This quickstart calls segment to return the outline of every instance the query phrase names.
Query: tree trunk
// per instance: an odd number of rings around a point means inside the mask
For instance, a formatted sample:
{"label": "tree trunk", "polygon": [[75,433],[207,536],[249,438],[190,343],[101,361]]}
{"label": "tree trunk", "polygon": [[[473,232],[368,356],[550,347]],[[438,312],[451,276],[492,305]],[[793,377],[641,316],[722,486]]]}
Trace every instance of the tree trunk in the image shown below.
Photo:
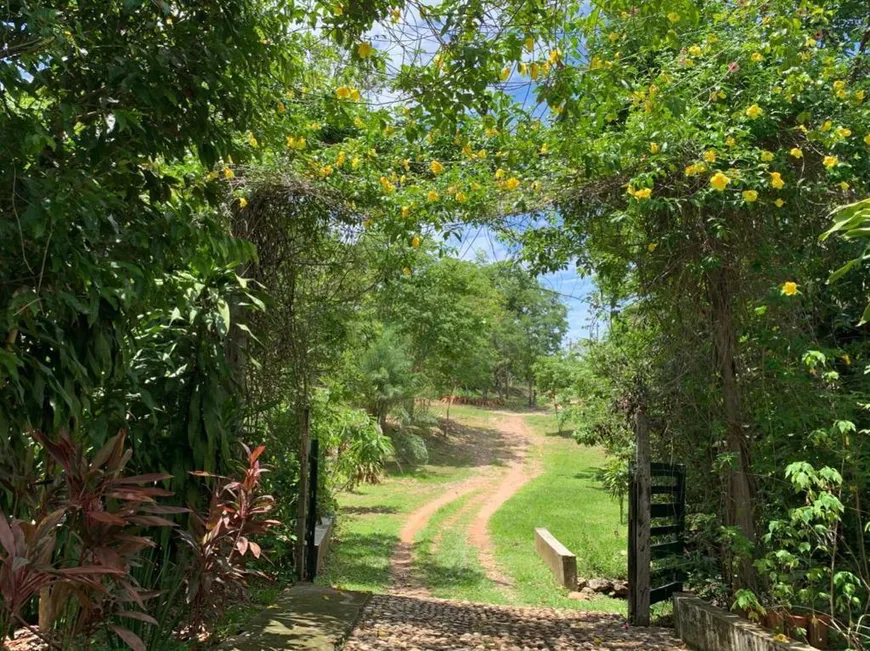
{"label": "tree trunk", "polygon": [[[708,275],[714,350],[721,383],[723,398],[727,448],[734,460],[728,471],[727,500],[725,512],[727,525],[736,527],[751,543],[756,540],[754,513],[754,495],[749,452],[749,441],[744,431],[741,401],[741,394],[736,371],[736,336],[732,310],[732,304],[726,272],[719,268]],[[737,570],[736,588],[751,587],[755,581],[750,557],[740,562]]]}
{"label": "tree trunk", "polygon": [[299,419],[300,436],[299,447],[299,459],[300,463],[297,504],[297,517],[295,529],[296,536],[294,560],[297,578],[301,581],[305,579],[305,539],[307,516],[307,506],[309,489],[308,484],[309,451],[310,439],[310,412],[307,406],[300,410]]}

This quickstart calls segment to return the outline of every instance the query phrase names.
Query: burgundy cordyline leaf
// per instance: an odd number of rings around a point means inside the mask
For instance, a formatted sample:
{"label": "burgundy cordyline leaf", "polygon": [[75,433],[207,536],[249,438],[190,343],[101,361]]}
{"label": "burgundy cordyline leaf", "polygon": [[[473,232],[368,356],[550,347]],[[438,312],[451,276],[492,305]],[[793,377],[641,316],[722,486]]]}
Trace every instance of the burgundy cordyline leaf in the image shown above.
{"label": "burgundy cordyline leaf", "polygon": [[259,544],[252,541],[249,544],[252,553],[258,560],[261,556],[261,548]]}
{"label": "burgundy cordyline leaf", "polygon": [[118,612],[118,617],[124,617],[134,619],[156,625],[158,624],[157,620],[151,616],[146,613],[138,611],[122,611]]}
{"label": "burgundy cordyline leaf", "polygon": [[248,539],[242,536],[238,539],[236,543],[236,548],[243,557],[245,555],[249,547],[249,543]]}
{"label": "burgundy cordyline leaf", "polygon": [[176,523],[161,517],[153,515],[141,515],[139,516],[132,516],[128,518],[129,522],[145,526],[163,527],[165,526],[174,527],[178,525]]}
{"label": "burgundy cordyline leaf", "polygon": [[133,651],[148,651],[145,645],[142,641],[136,634],[129,630],[115,625],[110,625],[111,630],[115,632]]}
{"label": "burgundy cordyline leaf", "polygon": [[119,433],[108,439],[108,440],[95,456],[91,463],[91,469],[99,469],[108,461],[114,449],[118,439],[123,434]]}
{"label": "burgundy cordyline leaf", "polygon": [[106,524],[124,526],[128,524],[126,520],[114,514],[103,511],[88,511],[85,515],[89,518]]}
{"label": "burgundy cordyline leaf", "polygon": [[1,509],[0,511],[0,543],[10,556],[15,556],[16,548],[14,535],[5,515]]}
{"label": "burgundy cordyline leaf", "polygon": [[261,455],[265,451],[266,447],[265,445],[259,445],[250,455],[250,464],[254,464]]}

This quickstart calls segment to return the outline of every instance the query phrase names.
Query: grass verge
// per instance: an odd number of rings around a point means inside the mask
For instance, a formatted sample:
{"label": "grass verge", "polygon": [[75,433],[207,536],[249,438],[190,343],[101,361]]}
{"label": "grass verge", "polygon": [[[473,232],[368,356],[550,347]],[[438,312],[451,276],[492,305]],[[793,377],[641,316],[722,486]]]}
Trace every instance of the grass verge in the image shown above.
{"label": "grass verge", "polygon": [[521,602],[525,604],[617,612],[626,612],[626,602],[605,597],[591,601],[578,601],[567,598],[567,591],[557,585],[549,569],[533,550],[533,532],[536,527],[545,527],[577,556],[578,574],[583,577],[625,578],[627,571],[627,526],[619,522],[619,508],[594,478],[596,470],[604,461],[604,453],[600,449],[578,446],[570,436],[556,434],[556,421],[554,415],[528,415],[525,421],[541,442],[537,452],[543,465],[541,474],[526,485],[496,512],[490,522],[490,529],[496,549],[496,558],[503,570],[512,578]]}

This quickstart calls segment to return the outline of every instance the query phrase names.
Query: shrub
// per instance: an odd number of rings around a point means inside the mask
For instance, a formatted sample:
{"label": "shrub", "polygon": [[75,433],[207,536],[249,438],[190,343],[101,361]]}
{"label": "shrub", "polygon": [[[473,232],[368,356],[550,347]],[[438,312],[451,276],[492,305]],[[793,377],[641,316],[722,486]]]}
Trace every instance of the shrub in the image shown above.
{"label": "shrub", "polygon": [[401,464],[405,464],[413,466],[426,465],[429,460],[428,450],[425,442],[423,438],[415,434],[400,431],[394,435],[393,440],[397,461]]}
{"label": "shrub", "polygon": [[266,469],[260,465],[259,459],[266,447],[261,445],[252,451],[246,445],[247,465],[240,480],[197,471],[191,474],[216,480],[208,512],[203,516],[194,513],[191,518],[193,532],[182,532],[182,539],[193,550],[194,566],[187,583],[187,600],[190,605],[191,630],[195,633],[199,631],[204,621],[215,619],[222,611],[227,591],[240,590],[246,585],[247,578],[252,575],[268,578],[263,572],[247,567],[247,559],[251,556],[258,559],[264,556],[260,545],[255,539],[280,522],[267,517],[274,507],[274,500],[271,495],[260,495],[261,478]]}
{"label": "shrub", "polygon": [[146,611],[145,601],[155,595],[142,589],[130,574],[144,548],[155,545],[151,539],[140,534],[140,528],[175,526],[163,514],[186,512],[183,508],[158,505],[155,498],[169,496],[170,492],[152,484],[172,477],[162,473],[124,477],[123,472],[132,452],[124,447],[126,431],[122,431],[107,442],[90,462],[65,431],[55,443],[39,431],[32,436],[62,471],[44,493],[34,521],[8,520],[0,512],[0,544],[5,554],[0,560],[0,589],[3,618],[1,633],[13,632],[16,626],[26,624],[21,613],[38,593],[40,600],[40,627],[48,638],[50,629],[60,620],[73,635],[89,639],[98,628],[104,625],[133,649],[146,649],[141,639],[126,627],[109,622],[115,618],[157,623]]}

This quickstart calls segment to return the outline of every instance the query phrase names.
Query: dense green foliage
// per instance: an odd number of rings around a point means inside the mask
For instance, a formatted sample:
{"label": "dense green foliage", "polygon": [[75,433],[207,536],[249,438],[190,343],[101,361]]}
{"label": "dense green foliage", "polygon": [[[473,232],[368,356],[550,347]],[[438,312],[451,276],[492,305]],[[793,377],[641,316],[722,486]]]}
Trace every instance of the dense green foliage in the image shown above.
{"label": "dense green foliage", "polygon": [[[183,3],[107,0],[83,3],[49,1],[8,3],[0,34],[0,333],[0,509],[18,526],[40,516],[65,473],[46,452],[66,432],[80,454],[93,454],[124,427],[132,471],[153,474],[178,505],[202,511],[214,493],[190,471],[233,472],[242,442],[267,444],[265,484],[276,495],[281,526],[268,527],[276,547],[299,540],[309,439],[322,440],[324,507],[338,488],[376,479],[392,447],[383,430],[392,415],[403,429],[419,425],[412,398],[469,392],[506,394],[520,382],[533,403],[536,384],[574,420],[580,440],[603,443],[617,460],[632,456],[631,416],[642,410],[652,419],[656,455],[688,464],[701,582],[720,598],[826,611],[856,647],[867,637],[859,623],[870,599],[867,553],[867,356],[865,275],[866,202],[846,209],[831,229],[833,209],[866,198],[870,184],[870,118],[867,11],[860,0],[579,2],[445,0],[441,3],[205,1]],[[565,327],[565,307],[528,272],[576,265],[596,278],[607,335],[556,358]],[[469,222],[485,224],[519,245],[529,265],[465,261],[445,253]],[[142,551],[155,570],[133,572],[142,586],[180,596],[186,559],[173,536],[161,531],[158,548]],[[67,613],[46,628],[69,636],[78,613]],[[15,608],[25,622],[37,617],[35,597]],[[62,542],[51,560],[70,558],[72,547]],[[161,612],[183,615],[167,596]],[[618,494],[619,468],[612,466],[611,489]],[[189,526],[190,516],[173,512],[177,525]]]}

